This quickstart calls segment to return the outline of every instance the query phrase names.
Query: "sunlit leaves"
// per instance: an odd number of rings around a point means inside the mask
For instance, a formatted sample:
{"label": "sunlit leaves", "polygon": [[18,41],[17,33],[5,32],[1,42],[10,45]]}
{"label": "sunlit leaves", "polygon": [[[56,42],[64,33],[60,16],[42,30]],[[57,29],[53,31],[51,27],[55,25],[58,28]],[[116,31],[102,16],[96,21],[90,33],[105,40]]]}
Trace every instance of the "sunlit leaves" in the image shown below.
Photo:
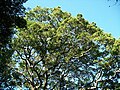
{"label": "sunlit leaves", "polygon": [[[111,35],[103,32],[100,28],[96,26],[96,23],[90,23],[86,20],[83,18],[81,14],[78,14],[77,17],[72,17],[69,13],[62,11],[60,7],[53,8],[45,8],[37,7],[32,10],[26,13],[27,27],[28,28],[20,29],[18,27],[18,32],[17,37],[13,42],[14,48],[16,52],[16,57],[20,58],[18,69],[19,72],[22,72],[23,78],[26,79],[22,82],[25,82],[25,86],[29,86],[32,86],[28,88],[41,89],[58,89],[63,88],[63,87],[67,89],[74,88],[82,88],[80,87],[88,88],[93,86],[96,87],[95,85],[96,81],[100,81],[100,82],[105,79],[108,79],[107,74],[111,77],[116,73],[112,71],[117,69],[118,68],[113,69],[113,67],[119,66],[116,62],[112,63],[113,58],[114,59],[112,55],[118,55],[118,53],[116,52],[119,48],[119,39],[118,41],[114,39]],[[111,68],[110,72],[107,71]],[[57,83],[52,83],[54,82],[59,82]],[[29,81],[29,85],[28,84]]]}

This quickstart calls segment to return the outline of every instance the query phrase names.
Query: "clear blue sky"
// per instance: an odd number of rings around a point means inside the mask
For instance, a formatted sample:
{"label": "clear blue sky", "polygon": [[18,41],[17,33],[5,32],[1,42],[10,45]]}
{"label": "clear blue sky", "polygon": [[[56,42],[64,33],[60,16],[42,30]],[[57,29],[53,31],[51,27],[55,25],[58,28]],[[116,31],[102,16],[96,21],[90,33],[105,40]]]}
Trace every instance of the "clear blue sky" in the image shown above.
{"label": "clear blue sky", "polygon": [[[90,22],[94,22],[98,25],[97,26],[104,30],[104,32],[110,33],[116,38],[120,38],[120,11],[119,13],[120,9],[120,1],[118,4],[114,5],[112,4],[115,4],[115,0],[112,0],[108,2],[108,0],[29,0],[23,5],[27,8],[28,7],[33,8],[37,6],[54,8],[55,7],[60,6],[64,12],[65,11],[69,12],[73,15],[71,16],[75,16],[79,13],[81,13],[85,19],[89,21]],[[110,6],[112,7],[109,7]]]}

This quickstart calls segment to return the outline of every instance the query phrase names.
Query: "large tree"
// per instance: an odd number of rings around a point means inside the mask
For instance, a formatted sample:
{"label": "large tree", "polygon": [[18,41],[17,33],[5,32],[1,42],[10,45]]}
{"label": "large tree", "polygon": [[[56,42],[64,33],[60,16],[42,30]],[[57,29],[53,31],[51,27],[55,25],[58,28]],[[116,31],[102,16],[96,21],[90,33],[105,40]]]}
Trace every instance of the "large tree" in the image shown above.
{"label": "large tree", "polygon": [[71,14],[63,11],[58,7],[53,9],[49,8],[45,8],[37,7],[27,13],[26,12],[27,28],[22,29],[18,28],[18,32],[16,37],[13,41],[13,46],[15,51],[13,57],[13,59],[16,63],[16,67],[13,71],[14,81],[18,83],[18,86],[22,86],[22,85],[33,90],[47,90],[45,89],[52,90],[64,90],[68,89],[77,90],[84,88],[85,89],[92,89],[90,88],[98,89],[96,88],[105,89],[114,89],[119,88],[118,78],[119,74],[120,51],[120,40],[116,40],[109,34],[105,33],[98,27],[97,27],[95,23],[90,23],[86,20],[83,18],[81,14],[79,14],[75,17],[72,17]]}
{"label": "large tree", "polygon": [[24,3],[28,0],[0,0],[0,88],[4,87],[8,87],[12,84],[10,83],[11,79],[11,74],[10,76],[11,71],[9,67],[10,66],[8,66],[11,61],[11,58],[13,51],[11,48],[10,42],[14,32],[14,29],[17,25],[20,29],[21,28],[26,26],[26,22],[23,18],[25,7],[24,9],[23,3]]}

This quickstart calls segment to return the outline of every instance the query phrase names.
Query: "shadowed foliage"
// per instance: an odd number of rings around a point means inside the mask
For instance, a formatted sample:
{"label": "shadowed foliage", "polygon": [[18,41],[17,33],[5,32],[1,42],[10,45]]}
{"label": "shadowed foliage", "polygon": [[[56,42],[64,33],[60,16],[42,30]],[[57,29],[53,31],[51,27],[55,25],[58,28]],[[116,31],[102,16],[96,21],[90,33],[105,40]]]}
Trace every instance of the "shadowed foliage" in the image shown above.
{"label": "shadowed foliage", "polygon": [[11,61],[11,57],[13,52],[13,50],[11,50],[11,44],[10,46],[12,35],[13,37],[14,31],[14,29],[17,25],[20,28],[22,28],[26,26],[26,22],[23,18],[25,9],[23,5],[23,3],[24,3],[28,0],[0,0],[0,88],[4,87],[8,87],[13,83],[10,83],[11,79],[10,72],[11,74],[11,71],[9,67],[10,66],[8,66]]}

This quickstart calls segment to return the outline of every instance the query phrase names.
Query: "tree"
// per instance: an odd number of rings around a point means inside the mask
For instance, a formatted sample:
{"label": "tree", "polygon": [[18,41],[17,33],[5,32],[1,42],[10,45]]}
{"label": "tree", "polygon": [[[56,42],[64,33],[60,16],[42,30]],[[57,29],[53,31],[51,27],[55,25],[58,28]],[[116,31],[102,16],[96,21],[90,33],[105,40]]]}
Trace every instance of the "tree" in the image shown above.
{"label": "tree", "polygon": [[14,80],[19,83],[18,86],[22,86],[22,85],[33,90],[37,90],[39,89],[44,90],[48,89],[55,90],[62,90],[71,89],[78,90],[83,88],[86,89],[98,88],[103,89],[111,89],[118,88],[119,83],[117,81],[118,77],[116,77],[119,66],[118,68],[119,57],[120,51],[118,51],[120,47],[116,47],[119,45],[119,40],[115,40],[110,34],[105,33],[98,27],[97,27],[95,23],[90,23],[86,20],[83,18],[81,14],[79,14],[75,17],[72,17],[70,13],[65,12],[60,9],[60,7],[57,7],[53,9],[51,8],[42,8],[38,6],[32,10],[26,13],[27,26],[28,27],[23,29],[19,28],[18,29],[17,37],[13,40],[13,48],[14,50],[13,61],[16,62],[17,66],[14,70],[13,76],[15,77]]}
{"label": "tree", "polygon": [[[120,0],[113,0],[117,3],[120,1]],[[112,0],[107,0],[110,1]]]}
{"label": "tree", "polygon": [[23,7],[23,3],[24,3],[28,0],[0,0],[0,88],[4,87],[8,87],[10,86],[10,82],[9,84],[11,76],[10,74],[11,72],[9,66],[8,66],[11,61],[11,58],[13,51],[11,48],[10,42],[11,44],[11,37],[12,39],[14,32],[15,34],[14,29],[17,25],[20,28],[22,28],[26,26],[26,22],[23,18],[25,8]]}
{"label": "tree", "polygon": [[8,43],[9,40],[6,39],[10,38],[12,33],[13,33],[13,29],[12,27],[14,26],[25,27],[26,23],[25,25],[25,20],[21,17],[19,16],[23,16],[25,8],[23,7],[23,3],[27,2],[25,1],[27,0],[1,0],[0,3],[0,18],[1,16],[0,21],[0,34],[1,38],[0,36],[1,45],[5,45],[3,44],[7,45],[5,44]]}
{"label": "tree", "polygon": [[[120,1],[120,0],[114,0],[114,5],[118,4]],[[107,0],[110,1],[112,0]],[[110,6],[109,5],[109,7],[110,7]]]}

